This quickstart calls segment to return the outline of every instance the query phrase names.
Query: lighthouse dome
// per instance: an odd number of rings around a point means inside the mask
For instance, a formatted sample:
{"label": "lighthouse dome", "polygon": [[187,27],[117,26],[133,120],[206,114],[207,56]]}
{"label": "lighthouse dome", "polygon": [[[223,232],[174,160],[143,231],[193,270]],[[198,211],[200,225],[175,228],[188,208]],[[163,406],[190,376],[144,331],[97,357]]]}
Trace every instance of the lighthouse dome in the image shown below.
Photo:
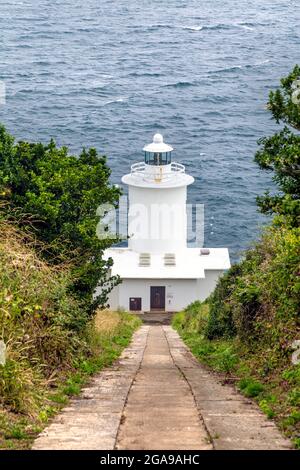
{"label": "lighthouse dome", "polygon": [[158,153],[170,152],[174,149],[169,145],[163,142],[163,136],[158,133],[154,135],[152,143],[145,146],[143,149],[145,152]]}
{"label": "lighthouse dome", "polygon": [[153,138],[153,142],[157,144],[159,143],[163,143],[163,136],[161,134],[157,133],[156,133]]}

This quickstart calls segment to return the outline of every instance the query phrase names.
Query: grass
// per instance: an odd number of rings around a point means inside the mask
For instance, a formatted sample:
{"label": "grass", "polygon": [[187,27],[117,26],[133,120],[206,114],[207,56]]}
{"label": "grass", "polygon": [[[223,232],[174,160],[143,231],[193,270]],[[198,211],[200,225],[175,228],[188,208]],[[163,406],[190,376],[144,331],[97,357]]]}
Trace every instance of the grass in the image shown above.
{"label": "grass", "polygon": [[259,381],[255,380],[251,377],[243,377],[238,384],[238,386],[241,392],[247,397],[253,398],[258,396],[264,391],[264,387]]}
{"label": "grass", "polygon": [[205,330],[208,322],[209,310],[208,304],[198,303],[177,314],[173,318],[173,326],[179,333],[196,358],[201,362],[217,372],[223,380],[233,382],[243,395],[254,400],[268,419],[274,419],[282,432],[291,439],[295,447],[300,449],[300,365],[293,365],[287,357],[280,360],[273,350],[265,348],[262,344],[255,348],[248,346],[237,337],[216,339],[210,340],[205,337]]}
{"label": "grass", "polygon": [[129,344],[133,333],[140,324],[140,320],[136,317],[125,312],[99,311],[94,320],[89,326],[87,332],[87,341],[90,346],[89,354],[76,357],[72,367],[67,371],[61,369],[54,382],[45,383],[39,390],[41,397],[38,412],[34,414],[27,414],[15,413],[7,407],[0,406],[0,449],[28,449],[36,436],[48,423],[51,418],[64,406],[68,403],[70,397],[78,395],[83,387],[89,380],[90,376],[98,372],[104,367],[111,365],[119,356],[124,348]]}
{"label": "grass", "polygon": [[135,316],[122,312],[99,311],[93,319],[87,317],[87,313],[83,311],[79,300],[72,296],[69,289],[70,283],[70,265],[53,266],[40,259],[38,255],[38,246],[31,234],[24,234],[17,230],[14,225],[0,220],[0,339],[6,343],[6,363],[0,366],[0,449],[29,448],[35,436],[68,401],[71,397],[79,394],[82,387],[88,381],[90,376],[113,362],[130,341],[133,331],[139,326],[139,320]]}

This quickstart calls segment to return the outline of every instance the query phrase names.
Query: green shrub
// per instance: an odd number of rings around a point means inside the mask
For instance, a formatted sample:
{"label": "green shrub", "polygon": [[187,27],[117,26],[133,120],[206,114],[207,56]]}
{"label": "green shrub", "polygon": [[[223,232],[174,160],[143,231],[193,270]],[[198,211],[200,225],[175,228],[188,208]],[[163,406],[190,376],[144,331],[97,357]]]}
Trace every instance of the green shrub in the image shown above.
{"label": "green shrub", "polygon": [[291,384],[300,385],[300,363],[299,365],[295,365],[290,368],[285,370],[282,374],[282,378],[287,381]]}
{"label": "green shrub", "polygon": [[259,406],[261,410],[265,413],[268,418],[270,419],[274,418],[275,414],[275,412],[272,407],[272,403],[270,403],[270,400],[264,399],[259,402]]}
{"label": "green shrub", "polygon": [[263,392],[264,388],[264,387],[260,382],[256,381],[252,378],[243,378],[239,383],[239,387],[243,394],[247,397],[256,397]]}
{"label": "green shrub", "polygon": [[[300,228],[287,229],[283,227],[271,227],[266,229],[261,239],[252,250],[247,252],[244,260],[230,269],[219,281],[215,290],[208,300],[209,312],[207,325],[205,332],[207,339],[224,338],[229,338],[236,335],[245,343],[256,347],[256,342],[276,348],[279,353],[281,342],[280,338],[285,330],[285,337],[290,336],[291,343],[297,329],[297,320],[300,309],[300,294],[299,266],[300,252]],[[288,354],[287,349],[281,353]]]}
{"label": "green shrub", "polygon": [[[105,305],[109,291],[119,281],[118,277],[110,278],[109,273],[111,262],[103,260],[103,250],[111,246],[116,240],[116,234],[100,238],[96,232],[100,220],[105,214],[105,210],[97,212],[98,206],[109,210],[117,206],[121,190],[110,184],[109,178],[111,172],[106,163],[106,157],[98,155],[96,149],[83,150],[78,156],[70,155],[67,147],[58,148],[52,139],[49,144],[22,142],[15,142],[13,137],[0,124],[0,200],[5,202],[0,208],[2,213],[8,218],[17,222],[22,230],[33,227],[36,236],[40,241],[39,253],[51,264],[58,264],[72,259],[72,275],[69,279],[69,288],[87,314],[92,314],[100,306]],[[99,294],[93,296],[100,280],[104,287]]]}
{"label": "green shrub", "polygon": [[298,424],[300,421],[300,412],[299,410],[295,410],[290,413],[290,414],[284,421],[285,426],[292,426]]}
{"label": "green shrub", "polygon": [[42,377],[41,372],[38,372],[37,368],[32,368],[25,358],[20,356],[16,351],[12,356],[13,358],[8,358],[4,366],[0,365],[0,396],[2,403],[3,403],[16,412],[34,414],[38,407],[39,399],[41,398],[40,391],[40,386]]}
{"label": "green shrub", "polygon": [[236,333],[236,328],[233,319],[233,311],[230,304],[230,297],[234,289],[237,276],[241,273],[241,267],[238,265],[234,265],[228,272],[221,277],[214,291],[211,295],[208,301],[209,307],[209,313],[208,322],[205,330],[205,334],[208,339],[212,339],[222,337],[233,337]]}
{"label": "green shrub", "polygon": [[[98,370],[105,364],[111,363],[128,342],[139,321],[135,316],[115,313],[113,323],[108,315],[104,315],[102,324],[97,329],[93,320],[86,326],[87,316],[81,308],[81,303],[72,296],[69,289],[70,270],[68,265],[57,267],[49,264],[37,256],[38,246],[30,234],[25,235],[8,222],[0,221],[0,339],[6,343],[7,349],[5,366],[0,366],[0,404],[12,412],[19,413],[29,416],[36,416],[45,399],[44,393],[47,388],[48,381],[55,390],[52,402],[65,403],[65,396],[78,393],[82,384],[83,377]],[[69,376],[64,381],[65,390],[62,394],[54,388],[61,374]],[[99,331],[107,325],[111,326],[111,331]],[[76,375],[77,364],[80,372]]]}
{"label": "green shrub", "polygon": [[298,438],[294,438],[293,441],[294,444],[296,449],[300,449],[300,437]]}
{"label": "green shrub", "polygon": [[295,406],[299,406],[300,408],[300,389],[298,386],[297,388],[293,388],[288,394],[288,396],[287,400],[290,405]]}
{"label": "green shrub", "polygon": [[[203,305],[193,304],[175,318],[174,324],[192,351],[201,361],[215,369],[241,378],[239,385],[241,390],[246,396],[257,398],[262,410],[270,418],[274,417],[295,443],[295,447],[300,447],[299,435],[300,365],[292,365],[293,342],[300,339],[300,183],[299,169],[300,161],[300,136],[287,127],[273,136],[261,139],[259,143],[260,148],[254,159],[261,168],[273,173],[273,179],[278,187],[277,194],[266,193],[257,198],[259,208],[262,212],[275,215],[271,225],[265,228],[256,243],[244,253],[244,258],[220,278],[213,293]],[[276,120],[300,130],[300,106],[292,101],[294,79],[300,78],[300,67],[296,66],[290,75],[281,80],[280,89],[270,93],[268,106]],[[204,304],[206,308],[206,316],[202,315]],[[270,396],[276,397],[275,402]]]}
{"label": "green shrub", "polygon": [[237,354],[233,352],[233,349],[231,345],[223,350],[214,353],[214,355],[216,368],[221,371],[228,373],[233,371],[236,367],[239,361]]}

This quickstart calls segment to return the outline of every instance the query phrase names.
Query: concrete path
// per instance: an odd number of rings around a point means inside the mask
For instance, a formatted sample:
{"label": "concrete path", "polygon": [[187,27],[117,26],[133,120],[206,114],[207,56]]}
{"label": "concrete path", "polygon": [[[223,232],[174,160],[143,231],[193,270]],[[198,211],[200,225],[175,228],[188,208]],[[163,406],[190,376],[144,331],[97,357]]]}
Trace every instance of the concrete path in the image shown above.
{"label": "concrete path", "polygon": [[131,389],[123,415],[123,420],[118,434],[117,445],[118,449],[203,449],[212,449],[207,433],[199,415],[193,395],[187,382],[174,362],[170,352],[164,329],[159,326],[150,326],[147,344],[141,365]]}
{"label": "concrete path", "polygon": [[123,353],[120,360],[112,367],[99,374],[83,392],[81,396],[71,401],[70,405],[63,410],[37,439],[32,449],[155,449],[196,449],[201,450],[218,449],[288,449],[290,445],[289,441],[283,438],[273,423],[267,419],[253,403],[239,394],[230,385],[223,386],[215,376],[197,362],[174,330],[169,326],[145,325],[136,332],[131,345]]}

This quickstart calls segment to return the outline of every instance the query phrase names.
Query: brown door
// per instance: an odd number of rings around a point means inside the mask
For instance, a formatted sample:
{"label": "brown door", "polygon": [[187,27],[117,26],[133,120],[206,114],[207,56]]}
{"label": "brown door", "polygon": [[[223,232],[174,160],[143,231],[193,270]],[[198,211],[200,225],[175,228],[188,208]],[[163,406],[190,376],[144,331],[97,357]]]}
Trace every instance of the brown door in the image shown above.
{"label": "brown door", "polygon": [[151,286],[150,299],[150,309],[153,310],[165,310],[165,286]]}
{"label": "brown door", "polygon": [[130,311],[141,311],[142,305],[142,299],[140,298],[132,298],[132,296],[129,300],[129,307]]}

